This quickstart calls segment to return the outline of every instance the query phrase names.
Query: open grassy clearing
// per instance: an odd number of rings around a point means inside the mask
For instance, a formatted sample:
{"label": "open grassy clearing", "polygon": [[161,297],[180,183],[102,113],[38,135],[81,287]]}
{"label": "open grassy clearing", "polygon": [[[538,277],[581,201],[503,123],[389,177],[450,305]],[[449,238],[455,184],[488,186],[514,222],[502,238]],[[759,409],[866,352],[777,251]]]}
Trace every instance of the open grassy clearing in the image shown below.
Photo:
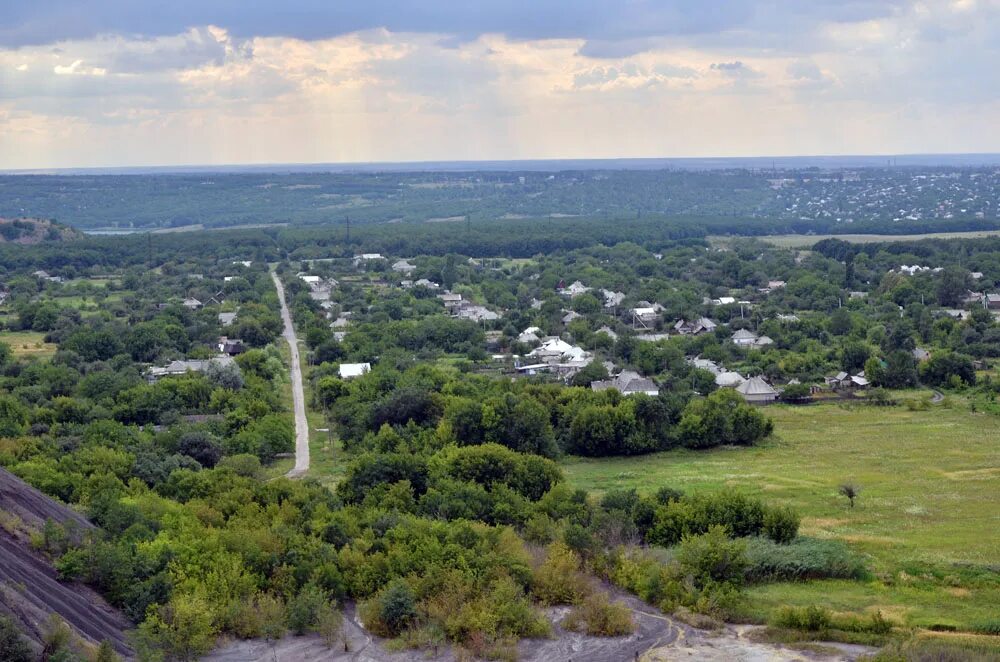
{"label": "open grassy clearing", "polygon": [[[1000,231],[970,231],[966,232],[949,232],[918,234],[898,235],[863,234],[813,235],[788,234],[784,235],[770,235],[755,237],[761,240],[783,248],[803,248],[811,246],[824,239],[833,238],[852,243],[872,243],[917,241],[925,239],[971,239],[995,236],[1000,236]],[[711,236],[707,239],[714,245],[729,244],[734,237],[719,236]]]}
{"label": "open grassy clearing", "polygon": [[[1000,595],[996,573],[1000,557],[1000,420],[960,408],[935,407],[926,411],[826,404],[806,407],[774,406],[767,411],[775,420],[776,434],[766,444],[753,448],[729,448],[703,452],[672,451],[644,457],[594,460],[569,458],[562,464],[570,484],[597,492],[633,487],[646,492],[665,485],[691,491],[731,486],[796,507],[803,516],[801,532],[812,537],[843,539],[870,557],[869,564],[879,580],[872,582],[817,582],[769,585],[751,591],[764,606],[787,604],[822,604],[849,612],[877,608],[911,625],[929,625],[940,622],[967,629],[995,614]],[[838,484],[853,480],[862,490],[854,510],[837,493]]]}
{"label": "open grassy clearing", "polygon": [[30,331],[2,331],[0,335],[0,341],[9,345],[15,357],[26,357],[49,358],[54,354],[57,348],[55,344],[44,342],[45,333]]}

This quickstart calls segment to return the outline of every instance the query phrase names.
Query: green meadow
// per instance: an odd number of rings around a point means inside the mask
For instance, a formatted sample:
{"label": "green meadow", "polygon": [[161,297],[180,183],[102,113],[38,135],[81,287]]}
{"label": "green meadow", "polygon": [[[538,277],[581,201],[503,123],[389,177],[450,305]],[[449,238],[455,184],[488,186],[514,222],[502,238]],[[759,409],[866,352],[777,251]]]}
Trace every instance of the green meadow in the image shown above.
{"label": "green meadow", "polygon": [[[570,484],[595,492],[627,487],[650,492],[664,485],[691,492],[728,486],[796,507],[802,516],[802,535],[841,539],[866,556],[874,578],[866,582],[834,581],[772,584],[750,590],[755,603],[770,609],[787,604],[799,605],[820,604],[839,611],[879,610],[902,624],[940,629],[970,629],[996,618],[1000,597],[1000,417],[971,413],[965,406],[935,406],[925,410],[823,404],[799,407],[780,405],[767,409],[775,423],[775,435],[765,443],[755,448],[726,448],[700,452],[681,450],[640,457],[594,460],[568,457],[562,465]],[[854,508],[838,492],[839,484],[851,481],[862,490]]]}

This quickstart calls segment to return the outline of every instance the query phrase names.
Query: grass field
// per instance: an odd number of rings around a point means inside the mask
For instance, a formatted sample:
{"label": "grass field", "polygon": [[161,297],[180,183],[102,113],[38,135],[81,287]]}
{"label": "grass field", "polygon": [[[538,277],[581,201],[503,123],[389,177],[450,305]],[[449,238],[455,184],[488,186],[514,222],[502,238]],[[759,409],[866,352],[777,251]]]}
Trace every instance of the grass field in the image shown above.
{"label": "grass field", "polygon": [[56,345],[44,342],[44,333],[28,331],[2,331],[0,335],[0,342],[8,344],[16,357],[28,357],[49,358],[56,352]]}
{"label": "grass field", "polygon": [[[806,248],[823,239],[834,238],[853,243],[903,242],[927,239],[957,239],[961,238],[970,239],[994,236],[1000,236],[1000,231],[969,231],[967,232],[949,232],[901,235],[855,234],[825,235],[804,235],[796,234],[761,236],[757,238],[763,241],[785,248]],[[714,244],[725,244],[731,242],[732,237],[716,236],[711,236],[707,239]]]}
{"label": "grass field", "polygon": [[[756,448],[728,448],[704,452],[672,451],[644,457],[594,460],[570,458],[562,464],[570,484],[594,491],[633,487],[645,492],[667,485],[691,492],[730,486],[796,507],[803,517],[801,532],[814,537],[843,539],[869,557],[869,565],[879,579],[871,582],[816,582],[772,585],[753,589],[752,594],[761,606],[823,604],[839,610],[858,611],[877,608],[905,623],[918,626],[941,625],[969,628],[996,615],[1000,593],[1000,419],[961,408],[936,407],[922,412],[899,407],[886,409],[826,404],[806,407],[775,406],[768,409],[777,430],[772,440]],[[836,493],[839,483],[852,480],[862,489],[855,509]]]}

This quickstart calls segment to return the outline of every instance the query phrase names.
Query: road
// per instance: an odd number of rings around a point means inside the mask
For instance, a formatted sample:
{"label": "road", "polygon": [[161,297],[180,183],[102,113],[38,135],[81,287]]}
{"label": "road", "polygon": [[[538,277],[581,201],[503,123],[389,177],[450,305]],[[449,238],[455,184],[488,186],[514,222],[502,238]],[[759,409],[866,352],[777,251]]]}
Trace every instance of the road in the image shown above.
{"label": "road", "polygon": [[292,321],[291,315],[286,302],[283,286],[277,274],[273,270],[271,274],[276,287],[281,308],[281,314],[284,326],[283,336],[290,347],[290,374],[292,386],[293,406],[295,422],[295,465],[287,474],[288,477],[298,477],[306,473],[310,468],[309,429],[306,414],[304,392],[298,342]]}

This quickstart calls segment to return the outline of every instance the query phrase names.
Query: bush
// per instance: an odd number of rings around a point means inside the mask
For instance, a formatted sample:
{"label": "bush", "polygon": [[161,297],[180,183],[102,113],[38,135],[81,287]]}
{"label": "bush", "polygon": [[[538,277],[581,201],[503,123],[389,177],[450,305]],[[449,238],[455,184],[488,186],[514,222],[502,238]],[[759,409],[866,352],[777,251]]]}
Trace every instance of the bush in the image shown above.
{"label": "bush", "polygon": [[609,601],[609,596],[603,592],[596,592],[588,597],[579,605],[573,608],[562,622],[563,627],[572,631],[581,632],[593,636],[621,636],[632,633],[635,628],[630,609],[624,603],[614,603]]}
{"label": "bush", "polygon": [[362,606],[362,618],[366,627],[378,636],[391,637],[397,636],[404,630],[414,623],[417,617],[416,604],[416,598],[410,586],[404,580],[398,579],[388,584],[371,600]]}
{"label": "bush", "polygon": [[748,564],[745,577],[748,582],[799,581],[829,578],[852,579],[865,579],[868,573],[861,558],[841,541],[798,538],[788,544],[778,544],[766,538],[756,537],[747,540],[746,552]]}
{"label": "bush", "polygon": [[763,530],[764,534],[776,543],[787,544],[794,540],[797,536],[800,520],[798,515],[792,509],[787,508],[772,508],[767,510],[764,515]]}
{"label": "bush", "polygon": [[29,647],[11,620],[5,617],[0,617],[0,659],[11,662],[33,662],[34,658]]}
{"label": "bush", "polygon": [[589,591],[589,587],[580,571],[580,557],[563,542],[557,541],[548,546],[545,560],[535,573],[532,585],[532,592],[538,601],[546,605],[577,604]]}
{"label": "bush", "polygon": [[782,607],[774,616],[771,622],[772,626],[812,632],[818,632],[830,628],[832,620],[831,612],[823,607],[809,606],[804,608],[790,607]]}
{"label": "bush", "polygon": [[715,583],[730,583],[736,585],[742,582],[747,567],[746,544],[745,540],[734,540],[729,538],[725,528],[715,524],[705,534],[685,536],[678,547],[675,557],[683,572],[692,578],[696,586],[702,587]]}
{"label": "bush", "polygon": [[303,588],[287,604],[287,625],[296,634],[300,635],[314,628],[319,620],[322,610],[328,606],[327,597],[324,591],[315,585],[308,585]]}

